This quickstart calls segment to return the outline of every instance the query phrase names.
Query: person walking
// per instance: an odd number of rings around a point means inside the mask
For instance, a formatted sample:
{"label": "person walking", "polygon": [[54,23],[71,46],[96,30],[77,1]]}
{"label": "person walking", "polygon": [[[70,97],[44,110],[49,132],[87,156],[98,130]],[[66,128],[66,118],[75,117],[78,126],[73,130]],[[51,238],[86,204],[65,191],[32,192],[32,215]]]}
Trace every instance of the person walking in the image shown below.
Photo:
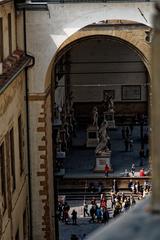
{"label": "person walking", "polygon": [[72,216],[72,221],[73,225],[76,225],[77,223],[77,212],[75,210],[74,208],[71,214]]}
{"label": "person walking", "polygon": [[99,206],[96,210],[97,223],[101,223],[102,213],[101,208]]}
{"label": "person walking", "polygon": [[106,163],[104,171],[105,173],[105,177],[108,177],[109,169],[109,167],[107,163]]}
{"label": "person walking", "polygon": [[93,205],[90,210],[90,214],[91,218],[89,221],[90,224],[91,222],[94,223],[95,221],[95,213],[96,211]]}
{"label": "person walking", "polygon": [[142,168],[139,173],[140,178],[141,177],[145,176],[144,169],[145,168]]}
{"label": "person walking", "polygon": [[132,163],[131,172],[133,177],[134,177],[135,171],[135,165],[136,164]]}
{"label": "person walking", "polygon": [[103,223],[107,223],[109,221],[110,215],[109,217],[109,212],[107,208],[106,208],[104,209],[103,210],[103,217],[102,215],[103,218],[102,219]]}
{"label": "person walking", "polygon": [[144,154],[144,148],[141,148],[139,152],[140,162],[140,166],[143,166],[144,162],[145,155]]}
{"label": "person walking", "polygon": [[86,215],[89,216],[88,207],[88,203],[87,205],[85,201],[84,206],[84,217],[86,217]]}
{"label": "person walking", "polygon": [[133,139],[131,137],[129,140],[129,148],[132,153],[133,150]]}
{"label": "person walking", "polygon": [[113,179],[112,185],[112,189],[114,193],[117,193],[118,191],[118,187],[117,180],[115,179]]}
{"label": "person walking", "polygon": [[100,202],[100,207],[103,209],[107,207],[107,202],[105,194],[102,194],[102,196]]}

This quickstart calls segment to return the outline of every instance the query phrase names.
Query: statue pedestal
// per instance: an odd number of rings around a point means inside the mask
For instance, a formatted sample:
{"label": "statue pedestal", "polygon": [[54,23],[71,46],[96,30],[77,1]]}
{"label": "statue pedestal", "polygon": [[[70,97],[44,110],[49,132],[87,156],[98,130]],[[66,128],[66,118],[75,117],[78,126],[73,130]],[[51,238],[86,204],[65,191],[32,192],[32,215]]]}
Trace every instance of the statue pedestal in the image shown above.
{"label": "statue pedestal", "polygon": [[87,141],[86,146],[89,147],[96,147],[98,143],[98,127],[94,126],[91,126],[87,128]]}
{"label": "statue pedestal", "polygon": [[96,155],[96,165],[94,171],[95,172],[104,172],[105,166],[107,163],[110,169],[110,172],[112,172],[111,163],[110,164],[111,156],[111,151],[109,151],[104,154],[102,155]]}
{"label": "statue pedestal", "polygon": [[56,127],[60,127],[62,125],[62,121],[59,119],[54,119],[54,121],[53,126]]}
{"label": "statue pedestal", "polygon": [[58,152],[57,150],[56,154],[56,158],[61,159],[65,158],[66,156],[66,152],[60,151]]}
{"label": "statue pedestal", "polygon": [[108,124],[108,127],[111,128],[115,128],[114,112],[104,112],[104,120],[106,120]]}

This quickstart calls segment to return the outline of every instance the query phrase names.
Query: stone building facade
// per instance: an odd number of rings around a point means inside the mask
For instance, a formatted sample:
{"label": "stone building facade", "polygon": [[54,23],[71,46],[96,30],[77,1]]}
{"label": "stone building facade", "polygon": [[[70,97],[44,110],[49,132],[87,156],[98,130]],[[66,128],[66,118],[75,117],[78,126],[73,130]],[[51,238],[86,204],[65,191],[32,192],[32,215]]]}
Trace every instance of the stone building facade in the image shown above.
{"label": "stone building facade", "polygon": [[[0,75],[0,144],[1,183],[0,206],[1,211],[0,218],[0,236],[4,239],[29,239],[37,240],[49,239],[56,239],[54,199],[54,167],[53,144],[52,127],[54,116],[53,111],[56,77],[55,71],[60,60],[74,45],[79,44],[86,39],[103,36],[115,38],[132,48],[140,58],[147,70],[150,77],[150,41],[146,41],[146,31],[149,32],[152,25],[151,20],[151,16],[153,12],[153,3],[149,2],[131,3],[69,3],[65,4],[53,3],[42,3],[36,4],[32,3],[20,3],[16,4],[16,10],[13,1],[4,0],[0,2],[0,31],[3,32],[3,39],[0,33],[0,60],[3,64],[3,71]],[[134,26],[134,30],[126,28],[128,20],[134,22],[145,25],[140,29],[138,24]],[[99,21],[105,22],[106,28],[99,27]],[[116,28],[117,22],[121,28]],[[89,28],[84,28],[89,25],[93,26]],[[137,9],[143,9],[143,15],[141,11]],[[111,25],[107,29],[107,23]],[[35,58],[35,65],[33,61]]]}
{"label": "stone building facade", "polygon": [[0,239],[10,240],[13,239],[27,239],[28,237],[29,200],[28,189],[28,165],[27,161],[28,157],[27,148],[26,114],[26,103],[25,99],[26,85],[26,75],[25,68],[31,63],[31,58],[25,54],[24,47],[24,41],[22,41],[23,32],[17,33],[19,29],[17,25],[15,14],[16,14],[13,1],[1,1],[0,4],[0,219]]}

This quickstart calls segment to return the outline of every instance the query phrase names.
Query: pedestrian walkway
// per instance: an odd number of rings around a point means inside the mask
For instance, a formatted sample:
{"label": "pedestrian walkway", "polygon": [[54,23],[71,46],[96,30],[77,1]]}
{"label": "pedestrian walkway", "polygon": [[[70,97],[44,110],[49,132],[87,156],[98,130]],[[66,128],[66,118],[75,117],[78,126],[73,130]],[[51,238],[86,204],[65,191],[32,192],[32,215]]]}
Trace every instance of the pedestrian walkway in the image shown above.
{"label": "pedestrian walkway", "polygon": [[[70,236],[73,234],[77,235],[79,238],[80,240],[84,233],[85,234],[87,235],[101,227],[105,225],[104,223],[102,224],[101,222],[101,224],[94,222],[96,223],[89,223],[89,221],[91,217],[83,217],[83,202],[81,201],[72,201],[74,202],[69,202],[69,204],[71,207],[69,212],[70,214],[73,210],[74,208],[77,212],[78,221],[77,219],[77,225],[72,225],[71,214],[70,217],[68,224],[65,224],[61,222],[59,222],[59,240],[70,240]],[[111,209],[110,208],[111,204],[109,200],[108,202],[108,207],[110,211],[109,210],[111,219],[112,217],[113,214]],[[91,204],[88,204],[89,209],[91,208]]]}
{"label": "pedestrian walkway", "polygon": [[[111,207],[111,201],[109,200],[107,200],[107,206],[109,213],[110,219],[108,223],[99,223],[97,222],[91,223],[88,221],[92,218],[90,217],[83,217],[83,202],[82,200],[80,201],[75,201],[67,202],[70,206],[69,216],[70,216],[68,224],[66,224],[63,222],[59,222],[59,240],[70,240],[71,235],[74,234],[81,240],[84,233],[87,236],[97,230],[98,228],[103,227],[110,223],[110,222],[115,220],[115,218],[113,218],[113,211]],[[77,218],[78,216],[77,223],[76,225],[72,225],[71,214],[74,208],[77,212]],[[91,206],[88,201],[88,210],[90,210]],[[99,201],[97,201],[97,205],[99,206]],[[121,217],[121,214],[126,214],[127,212],[123,213],[120,214]],[[137,202],[137,197],[136,200]]]}
{"label": "pedestrian walkway", "polygon": [[68,224],[68,225],[63,223],[59,223],[59,240],[70,240],[71,235],[74,234],[78,236],[80,240],[83,235],[84,234],[88,235],[89,234],[95,230],[96,230],[101,227],[105,225],[104,224],[100,224],[94,223],[89,224],[89,218],[87,217],[85,218],[79,218],[78,220],[78,224],[76,225]]}
{"label": "pedestrian walkway", "polygon": [[[139,172],[142,167],[140,165],[140,161],[139,152],[141,147],[140,134],[140,126],[135,126],[132,133],[133,145],[133,151],[125,151],[125,144],[122,138],[121,127],[117,127],[117,128],[113,130],[109,130],[109,134],[111,141],[111,150],[112,148],[111,162],[113,170],[113,173],[110,173],[109,176],[114,177],[122,177],[126,168],[129,172],[131,169],[132,163],[135,163],[135,176],[139,176]],[[77,178],[85,177],[83,178],[90,177],[104,177],[104,173],[94,173],[95,159],[96,161],[95,153],[95,149],[90,148],[86,148],[86,132],[81,130],[77,132],[77,137],[73,139],[73,145],[72,149],[70,153],[65,160],[65,178],[74,177],[79,177]],[[149,168],[148,156],[144,160],[143,167],[146,172]],[[144,144],[144,151],[146,152],[148,148],[148,144]],[[144,127],[144,134],[147,130],[147,127]]]}

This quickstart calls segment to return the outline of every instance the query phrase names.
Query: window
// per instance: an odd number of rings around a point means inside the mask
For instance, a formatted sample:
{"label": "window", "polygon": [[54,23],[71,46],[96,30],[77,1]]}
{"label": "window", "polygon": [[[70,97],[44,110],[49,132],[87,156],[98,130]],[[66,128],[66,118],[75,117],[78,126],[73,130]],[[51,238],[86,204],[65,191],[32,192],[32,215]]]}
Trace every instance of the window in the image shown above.
{"label": "window", "polygon": [[9,53],[11,56],[12,52],[12,32],[11,19],[11,13],[9,13],[8,16],[8,39],[9,43],[8,41],[9,47]]}
{"label": "window", "polygon": [[3,60],[3,20],[0,16],[0,62],[4,61]]}
{"label": "window", "polygon": [[2,205],[3,209],[2,212],[4,215],[4,213],[6,209],[6,177],[5,166],[5,162],[4,147],[4,141],[0,146],[0,166],[1,186],[2,201]]}
{"label": "window", "polygon": [[23,144],[22,129],[22,119],[21,114],[18,119],[18,129],[19,143],[19,152],[20,166],[20,174],[22,174],[23,170],[23,166],[24,168],[23,163]]}
{"label": "window", "polygon": [[126,85],[122,86],[122,100],[141,100],[141,86],[139,85]]}
{"label": "window", "polygon": [[14,191],[16,187],[16,182],[15,167],[15,158],[14,143],[14,132],[13,127],[10,131],[9,135],[10,137],[10,155],[11,167],[12,183],[12,190]]}

